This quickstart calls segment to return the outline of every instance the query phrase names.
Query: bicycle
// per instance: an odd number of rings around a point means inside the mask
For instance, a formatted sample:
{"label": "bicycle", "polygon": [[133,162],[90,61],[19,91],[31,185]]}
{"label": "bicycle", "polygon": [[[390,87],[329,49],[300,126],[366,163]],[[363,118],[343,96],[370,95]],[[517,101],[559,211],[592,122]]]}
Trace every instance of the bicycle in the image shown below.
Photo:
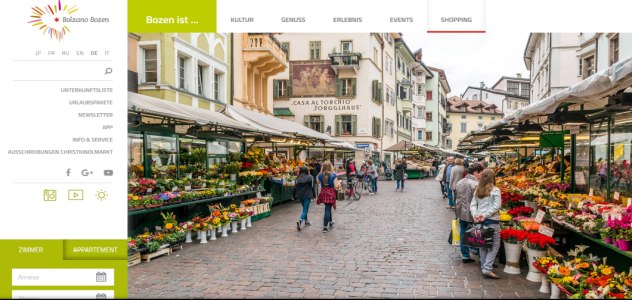
{"label": "bicycle", "polygon": [[347,185],[345,187],[344,196],[344,200],[348,200],[352,198],[355,200],[360,200],[361,196],[361,190],[356,188],[357,184],[357,179],[353,176],[351,179],[347,181]]}
{"label": "bicycle", "polygon": [[361,177],[362,183],[361,190],[368,190],[369,193],[374,193],[373,187],[371,183],[371,179],[367,172],[365,172]]}

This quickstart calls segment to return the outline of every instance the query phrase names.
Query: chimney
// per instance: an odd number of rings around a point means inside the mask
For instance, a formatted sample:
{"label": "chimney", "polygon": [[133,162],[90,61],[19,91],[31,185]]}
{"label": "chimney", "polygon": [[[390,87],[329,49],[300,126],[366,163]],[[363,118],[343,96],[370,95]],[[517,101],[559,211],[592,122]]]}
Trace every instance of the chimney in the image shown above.
{"label": "chimney", "polygon": [[516,74],[517,78],[522,78],[522,74],[520,73],[518,73]]}

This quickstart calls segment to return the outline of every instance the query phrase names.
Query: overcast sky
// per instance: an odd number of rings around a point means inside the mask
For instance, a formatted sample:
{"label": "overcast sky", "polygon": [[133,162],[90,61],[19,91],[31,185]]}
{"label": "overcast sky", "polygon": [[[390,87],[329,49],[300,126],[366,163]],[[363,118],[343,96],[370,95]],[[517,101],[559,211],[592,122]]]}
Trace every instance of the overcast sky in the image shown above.
{"label": "overcast sky", "polygon": [[402,36],[412,52],[422,47],[423,55],[423,61],[426,65],[444,69],[451,89],[450,96],[460,96],[468,86],[479,86],[480,82],[484,81],[486,86],[490,87],[503,76],[516,76],[516,73],[522,73],[523,78],[529,76],[523,60],[523,55],[529,34],[515,34],[498,32],[483,34],[446,34],[408,33],[404,32]]}

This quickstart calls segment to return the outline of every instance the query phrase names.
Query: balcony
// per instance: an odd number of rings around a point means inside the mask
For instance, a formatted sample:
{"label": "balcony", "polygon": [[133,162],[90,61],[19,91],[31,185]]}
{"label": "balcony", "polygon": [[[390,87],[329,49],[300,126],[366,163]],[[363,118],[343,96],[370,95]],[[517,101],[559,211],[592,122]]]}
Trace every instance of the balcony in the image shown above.
{"label": "balcony", "polygon": [[340,70],[353,70],[356,74],[360,67],[360,61],[362,57],[361,53],[332,53],[328,55],[331,62],[331,66],[334,70],[337,75]]}
{"label": "balcony", "polygon": [[244,55],[244,61],[260,65],[270,65],[285,66],[287,53],[282,48],[281,44],[272,34],[266,33],[251,33],[243,35],[242,44]]}
{"label": "balcony", "polygon": [[411,120],[413,129],[414,128],[421,129],[425,129],[426,127],[426,120],[423,118],[412,118]]}
{"label": "balcony", "polygon": [[408,113],[412,111],[412,105],[411,101],[405,100],[399,100],[399,104],[403,112]]}
{"label": "balcony", "polygon": [[417,106],[425,106],[425,97],[426,96],[422,95],[413,94],[412,97],[412,103]]}

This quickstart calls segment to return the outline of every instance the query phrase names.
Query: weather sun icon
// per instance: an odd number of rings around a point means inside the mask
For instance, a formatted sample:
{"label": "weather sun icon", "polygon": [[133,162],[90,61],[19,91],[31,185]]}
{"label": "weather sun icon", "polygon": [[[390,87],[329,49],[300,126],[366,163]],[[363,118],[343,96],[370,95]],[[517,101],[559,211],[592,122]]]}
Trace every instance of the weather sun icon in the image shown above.
{"label": "weather sun icon", "polygon": [[101,201],[106,200],[107,200],[108,195],[106,191],[102,190],[98,190],[95,196],[96,196],[97,200]]}

